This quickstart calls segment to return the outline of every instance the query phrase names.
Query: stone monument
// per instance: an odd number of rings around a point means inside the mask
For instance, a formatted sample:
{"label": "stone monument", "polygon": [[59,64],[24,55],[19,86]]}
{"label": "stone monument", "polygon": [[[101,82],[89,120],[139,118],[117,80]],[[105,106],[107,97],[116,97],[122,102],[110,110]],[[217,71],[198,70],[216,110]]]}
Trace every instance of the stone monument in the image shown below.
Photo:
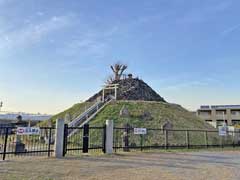
{"label": "stone monument", "polygon": [[[16,142],[15,147],[15,154],[21,153],[26,151],[25,146],[25,145],[21,140],[21,136],[16,134],[16,140],[15,144]],[[22,116],[21,115],[17,116],[16,128],[17,127],[26,127],[27,125],[27,123],[22,120]]]}
{"label": "stone monument", "polygon": [[127,106],[123,106],[121,110],[120,111],[120,115],[121,117],[125,117],[126,118],[130,116],[129,110],[125,107]]}

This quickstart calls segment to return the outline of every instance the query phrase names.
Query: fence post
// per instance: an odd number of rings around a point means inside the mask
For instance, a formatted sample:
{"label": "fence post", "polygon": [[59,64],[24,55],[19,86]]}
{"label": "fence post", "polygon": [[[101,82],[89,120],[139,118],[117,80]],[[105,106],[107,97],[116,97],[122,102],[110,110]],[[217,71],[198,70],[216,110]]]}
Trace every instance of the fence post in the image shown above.
{"label": "fence post", "polygon": [[235,130],[232,134],[232,140],[233,144],[232,142],[233,148],[235,148],[235,134],[236,136],[235,132]]}
{"label": "fence post", "polygon": [[103,127],[103,131],[102,144],[102,152],[105,153],[106,153],[106,123]]}
{"label": "fence post", "polygon": [[189,132],[190,131],[186,130],[186,145],[188,149],[190,149],[189,138]]}
{"label": "fence post", "polygon": [[50,157],[51,147],[51,143],[52,139],[51,141],[52,132],[52,128],[49,129],[48,142],[48,157]]}
{"label": "fence post", "polygon": [[85,124],[83,127],[83,153],[88,153],[89,141],[89,124]]}
{"label": "fence post", "polygon": [[107,154],[112,154],[113,152],[113,120],[107,120],[106,123],[106,137],[105,146],[105,150]]}
{"label": "fence post", "polygon": [[207,149],[208,147],[208,133],[209,132],[205,131],[205,145]]}
{"label": "fence post", "polygon": [[129,152],[129,132],[130,128],[129,124],[126,124],[125,126],[123,138],[123,144],[124,142],[123,151],[125,152]]}
{"label": "fence post", "polygon": [[58,158],[62,158],[63,156],[64,139],[64,120],[62,119],[57,119],[56,122],[56,128],[55,143],[54,147],[55,157]]}
{"label": "fence post", "polygon": [[140,150],[143,151],[143,135],[141,133],[140,138]]}
{"label": "fence post", "polygon": [[[114,128],[114,136],[113,134],[114,142],[114,148],[115,146],[114,150],[116,154],[117,150],[117,149],[119,145],[119,140],[117,139],[119,139],[118,135],[119,137],[118,130]],[[120,137],[120,139],[121,139],[121,138]]]}
{"label": "fence post", "polygon": [[224,148],[224,140],[222,135],[221,138],[221,147]]}
{"label": "fence post", "polygon": [[165,148],[167,151],[168,147],[168,131],[169,130],[165,129]]}
{"label": "fence post", "polygon": [[65,124],[64,127],[64,136],[63,149],[63,156],[65,156],[67,152],[67,147],[68,141],[67,143],[68,139],[68,124]]}
{"label": "fence post", "polygon": [[4,160],[5,160],[7,147],[8,133],[8,128],[6,128],[5,136],[4,145],[3,159]]}

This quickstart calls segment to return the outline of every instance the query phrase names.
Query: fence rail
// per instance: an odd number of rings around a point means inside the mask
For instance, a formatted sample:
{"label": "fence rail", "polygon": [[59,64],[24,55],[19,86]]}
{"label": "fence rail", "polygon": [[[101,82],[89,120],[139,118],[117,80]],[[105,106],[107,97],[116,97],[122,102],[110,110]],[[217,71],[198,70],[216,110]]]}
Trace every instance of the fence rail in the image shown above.
{"label": "fence rail", "polygon": [[227,136],[219,136],[219,132],[216,130],[207,130],[175,129],[163,130],[165,129],[157,129],[151,128],[147,129],[147,134],[143,135],[138,135],[134,134],[134,128],[130,127],[123,128],[121,127],[114,127],[114,140],[113,144],[115,152],[120,150],[127,151],[141,149],[141,150],[146,149],[161,149],[186,148],[190,149],[199,148],[207,148],[222,147],[220,148],[229,147],[240,147],[240,131],[227,131]]}
{"label": "fence rail", "polygon": [[55,128],[49,127],[41,127],[40,130],[40,134],[38,135],[17,135],[17,128],[15,127],[0,127],[0,157],[4,160],[8,157],[31,156],[51,156],[51,155],[53,151],[54,142]]}
{"label": "fence rail", "polygon": [[[150,149],[177,149],[184,148],[191,149],[195,148],[236,147],[240,147],[240,131],[227,131],[225,136],[219,136],[219,132],[215,130],[168,129],[169,130],[148,128],[146,134],[134,134],[134,128],[129,126],[123,127],[115,127],[111,126],[111,131],[108,130],[110,126],[92,127],[87,124],[82,127],[68,127],[68,125],[62,126],[61,131],[57,131],[64,133],[58,141],[64,144],[59,151],[61,155],[76,155],[84,153],[99,153],[101,152],[106,153],[106,146],[108,147],[107,150],[109,153],[109,147],[117,152],[118,151],[130,151]],[[0,158],[4,160],[7,158],[26,156],[51,156],[54,151],[55,128],[49,127],[40,127],[40,134],[36,135],[17,135],[17,127],[0,127]],[[113,138],[113,142],[111,141],[109,146],[109,140]],[[70,136],[68,135],[74,131],[75,133]],[[110,134],[105,134],[110,132]],[[56,155],[57,149],[55,153]]]}

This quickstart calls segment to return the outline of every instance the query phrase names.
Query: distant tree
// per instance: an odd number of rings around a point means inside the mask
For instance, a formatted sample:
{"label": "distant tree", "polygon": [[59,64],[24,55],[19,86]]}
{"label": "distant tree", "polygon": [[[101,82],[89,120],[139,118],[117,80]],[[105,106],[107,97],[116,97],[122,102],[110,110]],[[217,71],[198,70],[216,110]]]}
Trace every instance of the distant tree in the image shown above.
{"label": "distant tree", "polygon": [[115,63],[115,64],[111,66],[111,68],[114,74],[113,79],[116,80],[120,80],[122,76],[124,71],[128,68],[128,66],[120,63]]}

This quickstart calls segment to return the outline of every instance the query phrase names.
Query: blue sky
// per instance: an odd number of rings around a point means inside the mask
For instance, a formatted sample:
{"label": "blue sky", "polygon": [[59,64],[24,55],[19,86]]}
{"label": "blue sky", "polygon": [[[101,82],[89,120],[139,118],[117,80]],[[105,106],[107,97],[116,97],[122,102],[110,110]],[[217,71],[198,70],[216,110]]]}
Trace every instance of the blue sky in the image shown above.
{"label": "blue sky", "polygon": [[37,0],[0,0],[0,100],[4,101],[4,111],[19,111],[49,113],[56,113],[82,100],[86,99],[102,87],[103,83],[110,73],[109,65],[117,61],[121,61],[129,65],[128,71],[141,78],[148,83],[162,96],[168,101],[180,104],[186,108],[194,110],[202,104],[240,104],[238,76],[240,67],[240,11],[240,2],[236,0],[135,0],[128,1],[117,0]]}

